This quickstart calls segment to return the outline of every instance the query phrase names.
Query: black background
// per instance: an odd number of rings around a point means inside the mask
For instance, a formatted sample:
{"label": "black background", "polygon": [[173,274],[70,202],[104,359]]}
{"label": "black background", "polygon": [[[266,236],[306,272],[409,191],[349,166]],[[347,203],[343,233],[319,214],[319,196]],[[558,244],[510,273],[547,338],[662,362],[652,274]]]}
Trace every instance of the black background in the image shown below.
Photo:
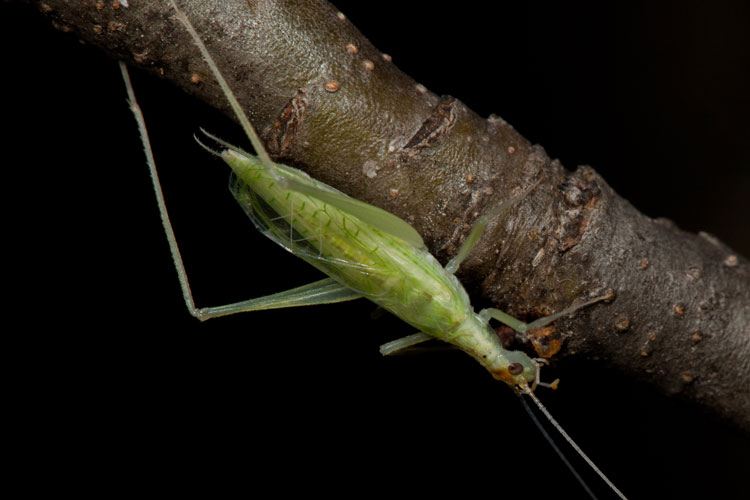
{"label": "black background", "polygon": [[[372,318],[374,306],[363,302],[244,315],[199,323],[186,313],[160,224],[134,122],[128,111],[117,65],[98,50],[53,29],[47,20],[27,6],[0,5],[5,174],[7,245],[17,256],[7,270],[14,293],[12,308],[21,318],[6,353],[17,363],[10,384],[18,389],[18,415],[26,415],[53,466],[64,467],[72,453],[85,452],[88,466],[113,489],[136,488],[143,478],[156,479],[164,492],[203,488],[217,496],[226,488],[256,491],[270,487],[277,493],[326,492],[376,492],[435,493],[584,497],[582,491],[540,437],[511,393],[460,352],[440,351],[382,359],[378,344],[413,332],[391,317]],[[669,217],[685,230],[711,232],[745,256],[750,256],[747,198],[750,187],[750,9],[748,2],[562,2],[554,6],[533,2],[503,2],[491,9],[476,1],[440,7],[433,2],[338,2],[350,20],[402,69],[435,93],[454,95],[483,116],[497,113],[567,167],[592,164],[616,190],[650,217]],[[568,364],[548,373],[562,377],[561,390],[538,393],[573,437],[630,498],[745,498],[750,449],[748,438],[682,404],[585,363]],[[319,278],[316,271],[258,235],[226,190],[227,168],[195,146],[191,136],[201,125],[234,143],[244,143],[238,126],[151,75],[134,72],[136,91],[147,120],[168,203],[198,305],[217,305],[282,290]],[[602,499],[611,494],[582,466],[578,467]],[[68,474],[61,481],[80,486],[91,474]]]}

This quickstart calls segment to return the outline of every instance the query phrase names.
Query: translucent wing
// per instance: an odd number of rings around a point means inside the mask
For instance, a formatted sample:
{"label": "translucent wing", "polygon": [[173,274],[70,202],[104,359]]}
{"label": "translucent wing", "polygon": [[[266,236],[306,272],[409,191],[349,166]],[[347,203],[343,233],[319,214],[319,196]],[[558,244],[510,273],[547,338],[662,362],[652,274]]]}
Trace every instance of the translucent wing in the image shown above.
{"label": "translucent wing", "polygon": [[231,151],[233,158],[229,158],[220,153],[234,170],[233,162],[239,159],[243,162],[260,165],[281,185],[286,189],[310,196],[320,201],[335,207],[384,232],[400,239],[418,249],[427,249],[418,232],[404,220],[380,208],[348,196],[332,187],[314,179],[302,171],[285,165],[273,163],[271,167],[267,167],[255,156],[247,153],[204,131],[202,132]]}
{"label": "translucent wing", "polygon": [[[343,194],[324,184],[316,186],[294,180],[290,180],[289,185],[290,189],[309,195],[349,213],[357,218],[407,242],[416,248],[425,249],[425,245],[419,233],[410,225],[398,217],[382,209]],[[321,189],[322,186],[329,189]]]}
{"label": "translucent wing", "polygon": [[[230,180],[230,190],[258,230],[291,253],[305,260],[330,276],[344,283],[358,293],[371,298],[379,296],[381,292],[376,292],[366,286],[357,286],[358,283],[368,283],[368,279],[372,274],[380,272],[373,260],[338,258],[325,251],[323,242],[327,235],[312,233],[294,225],[294,214],[281,215],[242,180],[233,174]],[[353,219],[349,220],[347,229],[355,231]],[[347,239],[346,245],[358,245],[357,240]],[[339,226],[328,229],[331,231],[343,229]],[[322,202],[309,198],[309,202]],[[369,250],[365,249],[365,253],[369,254]]]}

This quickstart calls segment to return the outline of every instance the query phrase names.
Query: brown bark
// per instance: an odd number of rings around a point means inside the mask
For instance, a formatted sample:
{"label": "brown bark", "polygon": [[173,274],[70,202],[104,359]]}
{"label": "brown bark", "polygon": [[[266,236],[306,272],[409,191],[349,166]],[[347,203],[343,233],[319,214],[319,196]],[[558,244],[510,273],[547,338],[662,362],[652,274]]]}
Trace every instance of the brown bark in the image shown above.
{"label": "brown bark", "polygon": [[[597,359],[668,393],[691,400],[745,429],[750,429],[750,263],[711,236],[684,233],[667,221],[647,218],[620,197],[588,166],[569,172],[499,118],[482,119],[455,98],[433,94],[402,73],[329,4],[322,2],[226,2],[209,7],[199,2],[181,1],[256,127],[264,133],[270,153],[353,196],[384,208],[408,220],[423,236],[432,252],[444,263],[454,253],[477,215],[541,178],[541,183],[527,198],[497,219],[459,274],[478,304],[492,304],[522,318],[533,318],[613,288],[617,298],[609,304],[594,306],[558,323],[539,349],[551,349],[564,340],[563,355]],[[174,20],[165,2],[116,8],[98,3],[48,0],[38,5],[60,28],[103,48],[113,56],[160,75],[215,107],[227,111],[225,101],[184,30]]]}

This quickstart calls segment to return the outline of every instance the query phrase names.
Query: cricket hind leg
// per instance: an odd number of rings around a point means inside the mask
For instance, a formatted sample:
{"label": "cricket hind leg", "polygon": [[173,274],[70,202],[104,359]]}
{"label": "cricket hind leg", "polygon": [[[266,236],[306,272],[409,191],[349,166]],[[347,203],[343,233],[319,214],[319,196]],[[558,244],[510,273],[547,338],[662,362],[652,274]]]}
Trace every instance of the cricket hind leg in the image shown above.
{"label": "cricket hind leg", "polygon": [[120,66],[128,95],[130,107],[136,119],[144,149],[161,218],[186,305],[191,315],[201,320],[243,312],[290,307],[340,302],[360,298],[359,294],[329,278],[290,290],[258,298],[221,306],[202,308],[196,308],[185,268],[168,213],[142,113],[137,103],[126,65],[120,61]]}
{"label": "cricket hind leg", "polygon": [[341,285],[331,278],[325,279],[295,288],[274,294],[226,305],[196,309],[193,315],[202,321],[212,318],[244,312],[302,306],[328,304],[357,299],[362,296],[352,290]]}

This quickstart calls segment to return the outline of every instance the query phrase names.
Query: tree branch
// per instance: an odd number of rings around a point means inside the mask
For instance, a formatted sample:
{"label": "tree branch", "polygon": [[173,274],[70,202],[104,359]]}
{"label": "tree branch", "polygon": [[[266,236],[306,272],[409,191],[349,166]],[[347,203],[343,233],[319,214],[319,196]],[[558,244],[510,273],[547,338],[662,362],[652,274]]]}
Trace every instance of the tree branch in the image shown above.
{"label": "tree branch", "polygon": [[[433,94],[400,71],[329,4],[322,2],[225,2],[209,7],[200,2],[182,2],[273,154],[353,196],[392,211],[413,224],[443,263],[455,252],[476,216],[541,177],[543,183],[525,200],[499,218],[459,274],[478,303],[483,299],[520,317],[534,318],[612,288],[618,296],[611,304],[593,307],[541,334],[536,346],[541,355],[553,355],[564,341],[560,354],[601,360],[670,394],[686,398],[750,430],[750,307],[750,269],[748,261],[709,235],[683,233],[668,221],[645,217],[612,191],[593,169],[585,166],[569,173],[500,118],[482,119],[455,98]],[[186,34],[173,19],[166,3],[97,8],[96,4],[48,0],[38,5],[58,26],[124,60],[167,79],[216,108],[228,111],[227,105]]]}

